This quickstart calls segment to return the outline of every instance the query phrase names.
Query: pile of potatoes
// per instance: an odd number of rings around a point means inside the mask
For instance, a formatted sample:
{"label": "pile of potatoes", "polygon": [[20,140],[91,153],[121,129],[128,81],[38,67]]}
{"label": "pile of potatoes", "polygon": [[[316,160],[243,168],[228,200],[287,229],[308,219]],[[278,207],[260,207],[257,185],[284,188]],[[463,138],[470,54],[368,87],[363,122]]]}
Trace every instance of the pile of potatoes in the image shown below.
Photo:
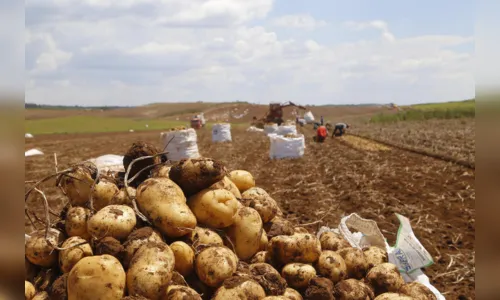
{"label": "pile of potatoes", "polygon": [[[243,170],[228,171],[220,162],[207,158],[183,160],[172,165],[149,159],[151,166],[155,165],[143,180],[128,188],[117,180],[103,178],[96,181],[96,170],[81,164],[59,182],[70,202],[61,214],[62,222],[57,223],[47,232],[41,230],[31,234],[25,245],[25,299],[68,299],[72,300],[123,299],[175,300],[188,299],[291,299],[361,299],[436,299],[431,291],[419,283],[406,284],[395,266],[387,262],[386,250],[373,247],[363,250],[351,247],[343,238],[331,232],[323,233],[319,239],[305,228],[293,226],[283,215],[276,202],[264,189],[257,187],[252,174]],[[157,152],[151,145],[138,152],[139,142],[123,161],[128,165],[133,159]]]}

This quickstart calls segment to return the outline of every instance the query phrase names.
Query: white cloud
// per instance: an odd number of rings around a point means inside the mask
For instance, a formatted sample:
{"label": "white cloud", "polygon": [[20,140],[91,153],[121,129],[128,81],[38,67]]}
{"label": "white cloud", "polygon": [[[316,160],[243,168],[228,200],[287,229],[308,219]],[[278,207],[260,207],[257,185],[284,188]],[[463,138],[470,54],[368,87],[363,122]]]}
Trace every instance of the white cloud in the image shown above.
{"label": "white cloud", "polygon": [[[297,30],[284,36],[279,27],[268,27],[258,24],[272,9],[272,0],[239,1],[217,0],[129,0],[125,1],[27,0],[26,57],[26,101],[37,102],[98,105],[103,104],[129,105],[163,101],[229,101],[237,99],[264,103],[278,99],[296,101],[300,103],[407,102],[461,99],[474,92],[474,83],[471,79],[473,56],[456,51],[452,48],[473,42],[473,38],[451,35],[438,36],[396,37],[391,33],[389,24],[383,21],[351,22],[344,29],[355,35],[361,30],[373,28],[381,34],[375,38],[351,43],[323,44],[318,36],[300,34]],[[311,18],[282,18],[289,26],[311,29],[322,23]]]}
{"label": "white cloud", "polygon": [[313,30],[320,27],[327,25],[327,22],[321,20],[317,20],[310,15],[304,14],[302,15],[288,15],[277,18],[273,20],[273,25],[280,27],[297,28],[309,30]]}

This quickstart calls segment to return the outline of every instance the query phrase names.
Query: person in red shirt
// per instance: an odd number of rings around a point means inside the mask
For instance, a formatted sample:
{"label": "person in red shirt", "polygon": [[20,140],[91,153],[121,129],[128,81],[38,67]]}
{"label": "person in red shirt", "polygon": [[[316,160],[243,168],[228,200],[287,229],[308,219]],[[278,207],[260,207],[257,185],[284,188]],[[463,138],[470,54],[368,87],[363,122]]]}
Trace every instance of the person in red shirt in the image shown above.
{"label": "person in red shirt", "polygon": [[328,135],[328,131],[326,127],[322,125],[320,126],[319,126],[317,130],[317,134],[315,138],[315,141],[318,142],[324,142],[326,138]]}

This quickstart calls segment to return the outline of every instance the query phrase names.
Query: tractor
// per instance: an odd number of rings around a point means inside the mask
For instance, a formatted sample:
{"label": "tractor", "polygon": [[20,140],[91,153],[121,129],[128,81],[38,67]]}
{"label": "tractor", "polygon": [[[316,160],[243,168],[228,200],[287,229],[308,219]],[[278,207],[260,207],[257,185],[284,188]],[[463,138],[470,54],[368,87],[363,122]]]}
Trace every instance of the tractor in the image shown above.
{"label": "tractor", "polygon": [[292,106],[296,107],[300,109],[306,110],[306,107],[297,105],[290,101],[283,103],[269,103],[269,110],[264,118],[258,119],[253,117],[252,125],[258,128],[263,128],[264,124],[271,123],[275,123],[279,126],[284,122],[283,117],[283,108],[287,107]]}

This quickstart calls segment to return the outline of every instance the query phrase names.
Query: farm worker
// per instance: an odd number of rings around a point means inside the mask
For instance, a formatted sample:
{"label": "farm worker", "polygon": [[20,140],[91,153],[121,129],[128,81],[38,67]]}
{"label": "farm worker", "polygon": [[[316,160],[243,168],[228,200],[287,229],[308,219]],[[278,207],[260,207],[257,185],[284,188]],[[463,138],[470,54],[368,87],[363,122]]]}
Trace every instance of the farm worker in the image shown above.
{"label": "farm worker", "polygon": [[325,126],[322,125],[318,127],[317,132],[316,138],[316,142],[324,142],[324,141],[328,135],[328,132]]}
{"label": "farm worker", "polygon": [[341,136],[345,133],[345,129],[350,127],[348,126],[350,125],[343,123],[337,123],[334,128],[333,132],[332,137],[335,136]]}
{"label": "farm worker", "polygon": [[323,125],[324,124],[324,120],[322,115],[320,118],[320,124]]}

